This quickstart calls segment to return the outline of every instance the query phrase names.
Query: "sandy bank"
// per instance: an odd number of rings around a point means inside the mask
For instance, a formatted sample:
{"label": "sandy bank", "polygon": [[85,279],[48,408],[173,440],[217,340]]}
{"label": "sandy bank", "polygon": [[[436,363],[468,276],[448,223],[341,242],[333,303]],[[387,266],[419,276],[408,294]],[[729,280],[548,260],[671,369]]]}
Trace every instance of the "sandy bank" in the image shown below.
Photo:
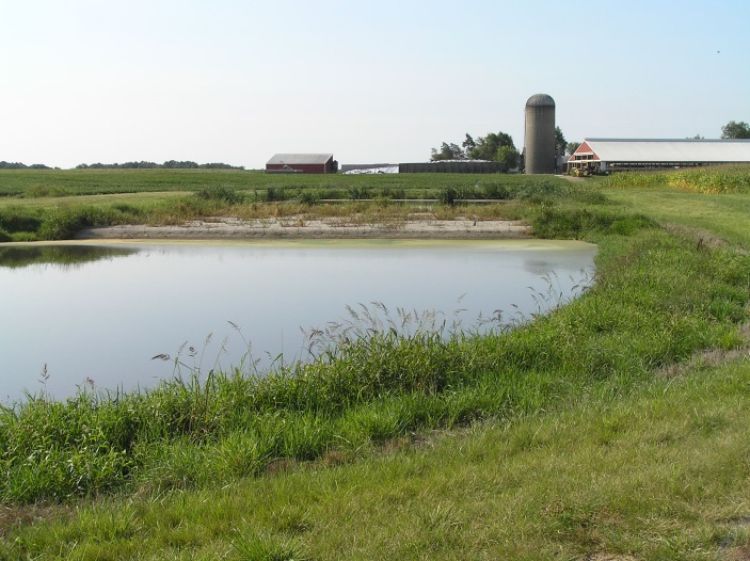
{"label": "sandy bank", "polygon": [[257,220],[245,221],[234,219],[222,219],[215,221],[195,221],[176,226],[127,225],[88,229],[79,233],[78,239],[256,239],[260,238],[281,239],[404,238],[448,239],[518,239],[531,237],[530,226],[518,221],[429,220],[425,221],[408,221],[391,224],[358,224],[319,220]]}

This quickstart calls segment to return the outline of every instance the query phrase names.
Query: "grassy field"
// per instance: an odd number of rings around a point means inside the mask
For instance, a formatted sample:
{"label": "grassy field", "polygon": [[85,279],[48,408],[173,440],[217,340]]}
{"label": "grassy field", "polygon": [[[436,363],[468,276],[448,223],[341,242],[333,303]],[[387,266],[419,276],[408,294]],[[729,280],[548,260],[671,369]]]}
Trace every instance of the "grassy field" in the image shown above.
{"label": "grassy field", "polygon": [[488,175],[415,174],[409,176],[389,175],[366,176],[322,175],[315,176],[274,175],[252,172],[217,170],[74,170],[65,171],[0,170],[0,208],[0,241],[26,241],[70,239],[84,228],[127,224],[172,225],[192,220],[228,216],[244,219],[281,219],[291,217],[302,221],[336,217],[354,224],[397,224],[418,213],[438,219],[449,219],[468,214],[462,200],[481,199],[496,202],[471,207],[470,215],[477,220],[496,218],[516,219],[526,216],[530,207],[553,202],[593,200],[599,195],[582,186],[574,186],[561,178],[498,174]]}
{"label": "grassy field", "polygon": [[477,187],[484,187],[487,191],[477,190],[476,195],[491,194],[499,189],[518,189],[541,184],[559,184],[560,180],[553,178],[531,178],[522,175],[502,174],[481,175],[461,174],[421,174],[343,175],[267,174],[263,172],[234,170],[146,169],[142,170],[0,170],[0,197],[22,197],[29,198],[152,192],[192,192],[214,188],[222,188],[252,195],[257,191],[260,199],[267,195],[269,189],[286,198],[292,198],[304,191],[314,191],[323,198],[356,198],[384,196],[407,197],[436,197],[442,189],[450,187],[460,190],[472,190]]}
{"label": "grassy field", "polygon": [[[383,331],[341,347],[331,356],[257,380],[227,375],[167,383],[154,392],[107,399],[84,395],[62,404],[36,399],[0,417],[0,559],[457,559],[744,559],[750,554],[750,508],[747,424],[750,371],[747,322],[750,297],[750,196],[741,189],[716,195],[636,177],[633,186],[602,180],[511,199],[517,213],[529,219],[540,236],[587,239],[599,244],[596,285],[576,302],[509,333],[447,338],[426,330],[409,337]],[[740,168],[720,173],[747,174]]]}
{"label": "grassy field", "polygon": [[465,429],[392,442],[384,449],[365,452],[362,460],[343,464],[333,456],[320,463],[278,466],[275,474],[194,490],[92,501],[72,506],[36,507],[25,512],[29,523],[9,535],[2,559],[197,559],[264,560],[287,559],[413,559],[438,560],[469,559],[589,559],[621,561],[636,559],[743,560],[750,540],[748,440],[750,369],[746,360],[719,368],[705,367],[674,378],[659,377],[616,399],[593,395],[560,413],[541,414],[506,422],[482,422]]}
{"label": "grassy field", "polygon": [[665,188],[693,193],[712,194],[739,193],[750,193],[750,170],[745,166],[736,166],[729,165],[723,166],[700,168],[691,168],[661,172],[633,173],[614,174],[602,182],[609,187],[626,188],[640,187]]}

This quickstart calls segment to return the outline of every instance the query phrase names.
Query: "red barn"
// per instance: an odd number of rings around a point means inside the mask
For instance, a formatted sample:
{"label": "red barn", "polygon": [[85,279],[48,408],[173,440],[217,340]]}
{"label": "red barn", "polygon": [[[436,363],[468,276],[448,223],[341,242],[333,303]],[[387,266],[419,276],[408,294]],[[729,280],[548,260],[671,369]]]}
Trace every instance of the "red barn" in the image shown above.
{"label": "red barn", "polygon": [[266,173],[317,173],[321,174],[330,173],[336,173],[338,169],[338,163],[333,158],[333,154],[276,154],[266,163]]}

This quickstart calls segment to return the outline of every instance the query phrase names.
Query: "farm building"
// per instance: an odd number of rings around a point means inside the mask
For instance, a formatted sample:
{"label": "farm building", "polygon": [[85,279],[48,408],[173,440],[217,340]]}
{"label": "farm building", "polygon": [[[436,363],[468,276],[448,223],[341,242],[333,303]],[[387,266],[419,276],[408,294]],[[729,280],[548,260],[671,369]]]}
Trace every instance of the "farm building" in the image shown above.
{"label": "farm building", "polygon": [[398,173],[499,173],[508,171],[506,166],[500,162],[480,160],[441,160],[419,163],[402,163],[398,164]]}
{"label": "farm building", "polygon": [[705,140],[683,139],[619,139],[587,138],[571,156],[567,163],[567,171],[579,170],[592,173],[633,170],[700,166],[735,163],[750,163],[750,140]]}
{"label": "farm building", "polygon": [[276,154],[266,163],[266,172],[271,173],[317,173],[321,174],[330,173],[336,173],[338,169],[338,162],[333,159],[333,154],[328,153],[326,154]]}
{"label": "farm building", "polygon": [[546,94],[536,94],[528,98],[525,109],[525,137],[524,141],[525,169],[525,174],[551,174],[556,172],[555,102],[553,98]]}

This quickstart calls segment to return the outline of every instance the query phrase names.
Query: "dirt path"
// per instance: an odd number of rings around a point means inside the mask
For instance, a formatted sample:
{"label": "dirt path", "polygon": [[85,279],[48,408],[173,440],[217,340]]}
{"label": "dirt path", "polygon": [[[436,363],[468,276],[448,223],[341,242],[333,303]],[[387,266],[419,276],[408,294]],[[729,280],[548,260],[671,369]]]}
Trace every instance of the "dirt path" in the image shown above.
{"label": "dirt path", "polygon": [[337,221],[313,220],[255,220],[245,221],[227,218],[215,221],[195,221],[177,226],[124,225],[84,230],[79,234],[78,239],[251,239],[260,238],[283,239],[303,238],[307,239],[386,238],[465,239],[518,239],[531,237],[531,229],[527,224],[517,221],[430,220],[426,221],[408,221],[391,224],[356,224]]}

